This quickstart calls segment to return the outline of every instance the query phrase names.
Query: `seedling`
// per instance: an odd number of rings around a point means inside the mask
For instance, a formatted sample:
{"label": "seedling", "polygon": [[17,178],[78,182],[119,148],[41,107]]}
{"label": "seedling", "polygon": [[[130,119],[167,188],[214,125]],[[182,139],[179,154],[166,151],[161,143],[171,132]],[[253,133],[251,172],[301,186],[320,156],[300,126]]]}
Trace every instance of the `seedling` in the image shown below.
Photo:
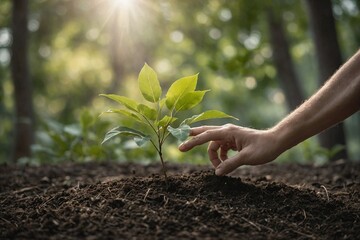
{"label": "seedling", "polygon": [[131,136],[138,146],[143,146],[146,142],[150,142],[156,150],[159,156],[162,166],[163,173],[167,182],[166,166],[163,156],[163,144],[170,134],[182,141],[186,140],[189,135],[190,129],[190,124],[205,120],[219,118],[235,118],[218,110],[209,110],[185,119],[181,122],[177,128],[170,126],[178,120],[177,116],[179,112],[188,110],[193,108],[202,102],[204,95],[210,90],[195,90],[198,78],[198,74],[181,78],[172,83],[164,97],[162,97],[162,89],[156,73],[152,68],[145,63],[138,76],[138,83],[141,94],[147,102],[141,103],[127,97],[113,94],[100,94],[103,96],[115,101],[124,107],[117,109],[111,108],[104,113],[113,113],[121,115],[122,117],[129,118],[145,126],[144,133],[126,126],[119,126],[112,129],[106,134],[102,144],[118,135]]}

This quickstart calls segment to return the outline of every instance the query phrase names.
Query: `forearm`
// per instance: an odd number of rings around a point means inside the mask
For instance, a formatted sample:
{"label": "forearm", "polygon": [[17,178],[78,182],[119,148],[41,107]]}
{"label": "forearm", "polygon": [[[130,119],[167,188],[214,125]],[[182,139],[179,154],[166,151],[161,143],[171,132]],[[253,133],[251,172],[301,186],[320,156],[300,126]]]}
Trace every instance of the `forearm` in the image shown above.
{"label": "forearm", "polygon": [[274,127],[270,131],[275,135],[278,140],[278,145],[280,153],[296,145],[306,139],[342,121],[360,109],[360,50],[355,55],[340,68],[325,84],[320,90]]}

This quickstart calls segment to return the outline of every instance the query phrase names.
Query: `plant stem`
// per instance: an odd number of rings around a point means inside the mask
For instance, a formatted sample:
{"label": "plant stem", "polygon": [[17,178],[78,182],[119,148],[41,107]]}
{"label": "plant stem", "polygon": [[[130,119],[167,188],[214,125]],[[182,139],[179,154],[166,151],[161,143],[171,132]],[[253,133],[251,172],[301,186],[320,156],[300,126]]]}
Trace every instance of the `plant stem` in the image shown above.
{"label": "plant stem", "polygon": [[[159,144],[159,149],[158,153],[162,164],[162,168],[166,183],[168,183],[167,177],[167,173],[165,172],[167,172],[165,163],[163,158],[162,151],[162,146],[163,145]],[[159,142],[160,144],[160,141]]]}

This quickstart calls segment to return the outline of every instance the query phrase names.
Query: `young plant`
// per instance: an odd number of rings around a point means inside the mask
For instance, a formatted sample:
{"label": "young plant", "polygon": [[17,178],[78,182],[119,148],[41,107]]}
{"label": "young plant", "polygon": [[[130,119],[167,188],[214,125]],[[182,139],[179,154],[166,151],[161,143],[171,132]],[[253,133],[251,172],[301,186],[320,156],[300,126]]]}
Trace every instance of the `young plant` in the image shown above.
{"label": "young plant", "polygon": [[141,132],[126,126],[118,126],[107,132],[102,144],[118,135],[131,136],[138,146],[143,146],[146,142],[150,142],[156,150],[160,159],[165,180],[167,180],[166,168],[163,156],[163,144],[170,134],[183,142],[189,135],[190,129],[189,125],[200,121],[217,118],[235,118],[218,110],[209,110],[185,119],[181,122],[177,128],[171,126],[174,122],[178,120],[177,116],[179,112],[185,111],[191,109],[201,103],[204,96],[209,90],[195,90],[198,78],[198,74],[181,78],[175,81],[170,87],[164,97],[162,97],[162,90],[156,72],[149,66],[145,63],[138,76],[138,84],[142,95],[148,103],[140,103],[127,97],[113,94],[100,94],[103,96],[115,101],[124,107],[117,109],[111,108],[104,113],[114,113],[133,120],[145,126],[145,131]]}

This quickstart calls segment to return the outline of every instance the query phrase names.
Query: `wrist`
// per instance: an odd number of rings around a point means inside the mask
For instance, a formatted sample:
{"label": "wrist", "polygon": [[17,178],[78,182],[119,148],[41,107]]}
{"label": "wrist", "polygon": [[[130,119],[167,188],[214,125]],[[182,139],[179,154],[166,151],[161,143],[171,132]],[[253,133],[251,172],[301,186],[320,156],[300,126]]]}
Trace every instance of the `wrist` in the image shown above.
{"label": "wrist", "polygon": [[289,148],[287,147],[286,143],[285,145],[286,141],[284,138],[282,131],[274,127],[273,128],[266,130],[265,131],[266,141],[269,146],[272,146],[270,147],[269,148],[270,152],[268,152],[269,156],[272,156],[273,159],[277,158],[280,155]]}
{"label": "wrist", "polygon": [[276,151],[282,153],[291,148],[295,146],[307,138],[307,132],[305,131],[297,131],[297,129],[295,126],[291,126],[279,124],[269,130],[269,131],[272,136],[275,146]]}

